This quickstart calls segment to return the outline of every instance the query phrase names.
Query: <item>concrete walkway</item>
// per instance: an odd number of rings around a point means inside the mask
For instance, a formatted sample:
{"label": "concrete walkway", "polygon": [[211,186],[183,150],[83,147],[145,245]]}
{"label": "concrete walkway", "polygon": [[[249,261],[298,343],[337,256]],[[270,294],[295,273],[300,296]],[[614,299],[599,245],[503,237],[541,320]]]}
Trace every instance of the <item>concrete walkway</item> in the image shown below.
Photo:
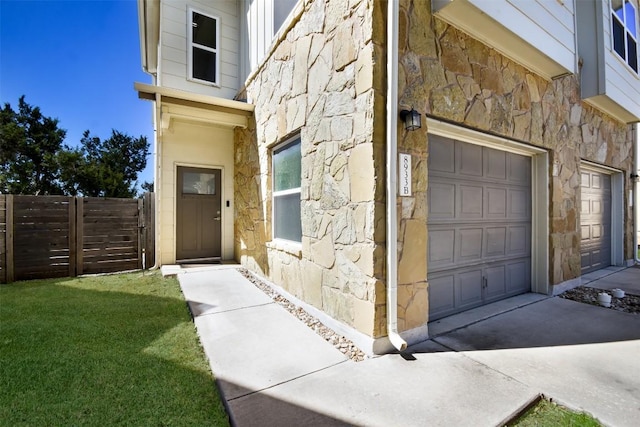
{"label": "concrete walkway", "polygon": [[[438,332],[435,338],[410,348],[408,352],[371,358],[359,363],[352,362],[278,305],[242,276],[233,266],[180,269],[178,278],[193,315],[204,348],[234,424],[240,426],[337,425],[396,426],[498,426],[542,393],[571,408],[589,412],[606,425],[635,426],[640,418],[640,316],[561,299],[528,294],[495,305],[495,313],[485,307],[473,314],[463,313],[461,319],[432,325]],[[595,287],[600,283],[640,294],[640,269],[629,268],[592,280],[587,285]]]}

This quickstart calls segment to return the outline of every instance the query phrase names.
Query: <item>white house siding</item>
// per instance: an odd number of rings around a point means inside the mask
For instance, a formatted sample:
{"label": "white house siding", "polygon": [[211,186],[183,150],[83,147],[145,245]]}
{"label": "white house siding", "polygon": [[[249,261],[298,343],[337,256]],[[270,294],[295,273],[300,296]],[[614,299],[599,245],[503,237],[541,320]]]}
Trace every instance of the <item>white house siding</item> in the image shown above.
{"label": "white house siding", "polygon": [[[239,76],[240,21],[238,4],[236,0],[212,0],[192,1],[170,0],[162,2],[158,82],[160,86],[229,99],[233,99],[237,93],[240,86]],[[214,86],[195,82],[187,79],[188,68],[187,63],[187,11],[189,7],[201,12],[214,16],[220,19],[221,38],[219,51],[220,85]]]}
{"label": "white house siding", "polygon": [[611,24],[611,12],[608,0],[602,1],[604,22],[605,68],[605,94],[612,100],[617,103],[633,115],[638,121],[640,118],[640,78],[617,54],[613,49],[612,45]]}
{"label": "white house siding", "polygon": [[[242,80],[246,79],[249,75],[259,67],[268,52],[274,44],[275,39],[280,31],[287,26],[290,21],[286,18],[281,28],[274,28],[274,3],[282,0],[242,0],[242,4],[241,8],[245,19],[242,24],[241,51],[242,57],[241,76]],[[289,13],[289,20],[291,17],[291,11]],[[293,5],[292,10],[296,8]]]}
{"label": "white house siding", "polygon": [[244,40],[243,52],[246,52],[246,70],[244,70],[243,77],[246,78],[251,71],[255,70],[264,57],[273,39],[273,23],[272,0],[245,0],[243,3],[243,10],[246,17],[246,28],[244,29],[246,36]]}
{"label": "white house siding", "polygon": [[575,72],[575,58],[574,5],[572,0],[561,1],[555,0],[538,0],[534,1],[510,0],[506,1],[486,0],[469,0],[472,4],[492,18],[499,22],[520,38],[529,41],[536,48],[571,72]]}

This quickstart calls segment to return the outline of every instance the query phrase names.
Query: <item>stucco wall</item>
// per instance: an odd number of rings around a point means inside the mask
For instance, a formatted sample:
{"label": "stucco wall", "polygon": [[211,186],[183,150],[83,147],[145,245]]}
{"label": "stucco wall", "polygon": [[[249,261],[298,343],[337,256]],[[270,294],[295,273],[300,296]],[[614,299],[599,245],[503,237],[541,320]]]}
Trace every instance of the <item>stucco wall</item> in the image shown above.
{"label": "stucco wall", "polygon": [[[163,129],[160,137],[160,143],[162,152],[161,165],[161,181],[159,197],[159,212],[158,225],[161,234],[160,243],[160,260],[162,264],[175,264],[176,244],[175,236],[176,230],[175,220],[176,198],[176,176],[177,166],[189,166],[207,168],[222,168],[222,259],[234,259],[234,220],[233,216],[234,196],[234,153],[233,149],[234,139],[234,129],[177,120],[172,120],[169,129]],[[230,206],[225,207],[228,199]]]}

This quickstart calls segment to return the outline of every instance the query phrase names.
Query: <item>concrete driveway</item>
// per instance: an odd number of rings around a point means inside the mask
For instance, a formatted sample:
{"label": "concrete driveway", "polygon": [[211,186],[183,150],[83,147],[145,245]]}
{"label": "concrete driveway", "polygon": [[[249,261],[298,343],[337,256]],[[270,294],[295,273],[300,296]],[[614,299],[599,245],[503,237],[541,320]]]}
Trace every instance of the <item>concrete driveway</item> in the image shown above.
{"label": "concrete driveway", "polygon": [[[476,311],[485,317],[472,321],[469,312],[462,316],[469,326],[459,325],[449,332],[434,323],[435,338],[410,348],[407,353],[381,356],[356,363],[346,359],[342,354],[268,298],[233,268],[181,270],[178,275],[184,294],[191,308],[202,343],[234,424],[240,426],[322,425],[411,426],[498,426],[541,394],[572,408],[588,412],[609,426],[636,426],[640,417],[640,316],[561,299],[527,294],[496,305],[499,310],[489,316],[486,308]],[[615,283],[617,273],[640,286],[640,269],[629,269],[607,275],[608,283]],[[598,279],[588,284],[596,287]]]}

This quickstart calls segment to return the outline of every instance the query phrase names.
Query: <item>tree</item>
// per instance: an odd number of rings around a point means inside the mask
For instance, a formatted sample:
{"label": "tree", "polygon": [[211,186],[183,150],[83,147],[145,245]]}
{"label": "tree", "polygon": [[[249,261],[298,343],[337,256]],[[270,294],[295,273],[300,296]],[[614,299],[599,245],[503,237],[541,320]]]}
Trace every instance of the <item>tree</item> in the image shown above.
{"label": "tree", "polygon": [[61,149],[66,134],[66,130],[58,128],[58,120],[43,115],[38,107],[33,107],[25,102],[24,95],[18,101],[18,111],[14,111],[8,102],[0,112],[0,193],[29,194],[61,194],[62,190],[58,180],[57,154]]}
{"label": "tree", "polygon": [[143,190],[146,192],[154,192],[154,183],[153,181],[149,182],[145,181],[141,184],[142,191]]}
{"label": "tree", "polygon": [[85,130],[78,148],[71,147],[63,143],[67,131],[58,127],[58,120],[43,116],[39,108],[27,104],[23,96],[19,99],[18,111],[14,111],[8,102],[0,111],[0,193],[25,194],[58,194],[113,197],[132,197],[136,196],[137,176],[145,167],[150,148],[145,136],[135,138],[113,129],[111,136],[104,141]]}
{"label": "tree", "polygon": [[99,137],[91,136],[88,130],[83,133],[80,149],[67,148],[67,152],[60,155],[61,173],[61,179],[66,193],[97,197],[120,197],[127,198],[136,196],[137,176],[146,166],[146,159],[149,153],[149,144],[144,136],[136,138],[112,129],[111,137],[103,141]]}

